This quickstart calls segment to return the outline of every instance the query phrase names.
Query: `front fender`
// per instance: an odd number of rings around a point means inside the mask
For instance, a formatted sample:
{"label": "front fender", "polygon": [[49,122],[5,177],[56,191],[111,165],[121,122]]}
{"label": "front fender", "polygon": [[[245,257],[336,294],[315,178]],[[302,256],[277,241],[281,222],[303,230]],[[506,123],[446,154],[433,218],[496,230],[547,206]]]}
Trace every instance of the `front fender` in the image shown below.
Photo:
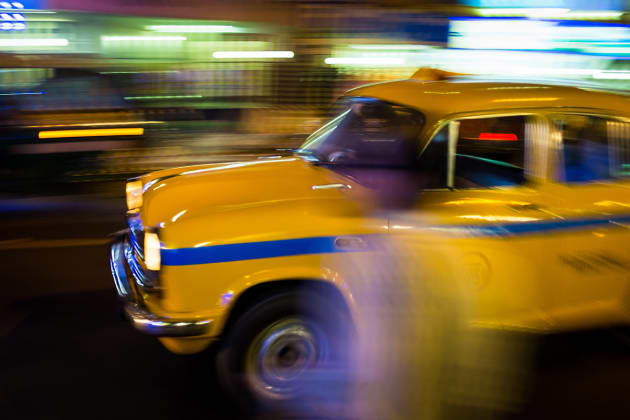
{"label": "front fender", "polygon": [[355,310],[351,288],[334,264],[335,257],[316,255],[302,255],[220,263],[182,266],[166,266],[163,270],[162,277],[165,293],[163,302],[166,310],[176,313],[181,312],[192,313],[215,319],[213,333],[220,335],[235,301],[247,290],[259,284],[287,280],[305,279],[329,282],[337,288],[346,301],[352,314]]}

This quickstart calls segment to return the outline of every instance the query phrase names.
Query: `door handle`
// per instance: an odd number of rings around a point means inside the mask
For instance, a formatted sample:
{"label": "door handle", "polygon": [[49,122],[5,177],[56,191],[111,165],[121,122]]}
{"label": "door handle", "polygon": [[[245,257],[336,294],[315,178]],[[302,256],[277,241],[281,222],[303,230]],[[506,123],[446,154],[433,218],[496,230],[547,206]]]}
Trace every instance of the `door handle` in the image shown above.
{"label": "door handle", "polygon": [[312,188],[314,190],[336,189],[352,189],[351,185],[347,184],[337,183],[333,183],[335,184],[329,184],[313,185]]}

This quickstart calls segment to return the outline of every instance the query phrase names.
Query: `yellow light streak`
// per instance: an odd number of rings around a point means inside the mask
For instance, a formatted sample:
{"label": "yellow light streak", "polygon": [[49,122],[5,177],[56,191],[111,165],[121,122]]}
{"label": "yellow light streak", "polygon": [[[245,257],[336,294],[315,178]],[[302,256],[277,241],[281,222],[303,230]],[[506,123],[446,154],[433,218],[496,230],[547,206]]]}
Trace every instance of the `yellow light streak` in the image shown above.
{"label": "yellow light streak", "polygon": [[74,130],[39,131],[38,136],[41,139],[64,138],[89,137],[116,136],[143,135],[145,129],[141,128],[118,128],[114,129],[96,129]]}

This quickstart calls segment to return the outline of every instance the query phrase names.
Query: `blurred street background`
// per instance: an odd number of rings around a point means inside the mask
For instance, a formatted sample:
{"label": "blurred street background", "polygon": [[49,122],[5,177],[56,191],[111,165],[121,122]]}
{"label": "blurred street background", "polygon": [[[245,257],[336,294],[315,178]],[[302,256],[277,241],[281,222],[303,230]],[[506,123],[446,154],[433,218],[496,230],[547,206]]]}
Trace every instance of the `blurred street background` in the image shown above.
{"label": "blurred street background", "polygon": [[[181,418],[189,416],[233,419],[216,386],[194,372],[203,359],[171,357],[154,339],[137,334],[118,314],[108,263],[108,234],[125,227],[124,183],[127,178],[162,168],[211,162],[243,160],[295,147],[326,119],[329,107],[342,92],[362,84],[408,77],[423,65],[456,72],[533,79],[554,78],[623,90],[630,89],[630,0],[449,0],[427,1],[385,0],[105,0],[0,0],[0,320],[0,417],[8,419],[91,417]],[[612,333],[579,333],[547,340],[539,357],[540,374],[527,407],[517,418],[628,418],[627,380],[630,376],[630,345]]]}
{"label": "blurred street background", "polygon": [[28,0],[0,2],[0,160],[0,193],[39,194],[121,192],[117,181],[159,168],[219,160],[245,159],[253,153],[272,153],[275,148],[293,148],[321,122],[334,99],[348,89],[362,84],[408,77],[422,65],[456,72],[511,77],[569,79],[617,89],[630,87],[630,19],[626,0],[449,0],[435,1],[373,0],[369,1],[201,0],[113,0],[105,2],[66,0]]}

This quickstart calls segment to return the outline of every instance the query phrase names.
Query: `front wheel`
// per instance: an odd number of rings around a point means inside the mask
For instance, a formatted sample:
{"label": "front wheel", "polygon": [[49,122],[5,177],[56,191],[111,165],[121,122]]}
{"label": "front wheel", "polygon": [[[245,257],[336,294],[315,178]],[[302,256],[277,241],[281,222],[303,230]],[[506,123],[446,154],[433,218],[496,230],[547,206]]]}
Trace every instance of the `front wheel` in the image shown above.
{"label": "front wheel", "polygon": [[334,409],[341,405],[347,381],[347,356],[349,349],[348,317],[344,308],[337,307],[336,299],[326,299],[317,292],[300,291],[283,293],[268,297],[241,315],[231,329],[224,346],[217,357],[219,381],[240,407],[248,411],[282,413],[309,412]]}

